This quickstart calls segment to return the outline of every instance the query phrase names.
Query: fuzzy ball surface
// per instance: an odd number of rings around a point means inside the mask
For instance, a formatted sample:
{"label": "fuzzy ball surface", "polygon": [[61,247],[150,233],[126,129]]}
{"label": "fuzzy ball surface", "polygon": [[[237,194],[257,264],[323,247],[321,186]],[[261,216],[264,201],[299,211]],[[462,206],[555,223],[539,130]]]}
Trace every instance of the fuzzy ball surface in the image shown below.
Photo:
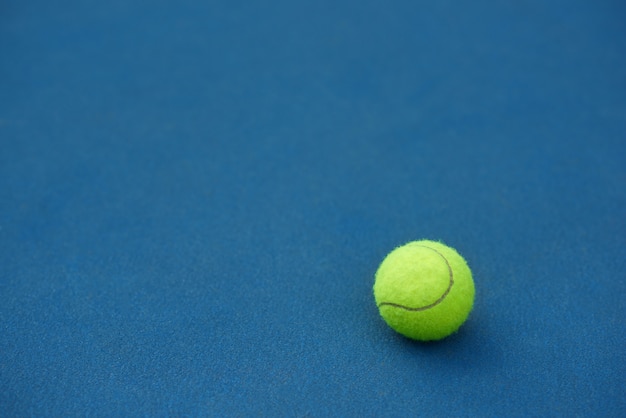
{"label": "fuzzy ball surface", "polygon": [[471,272],[465,260],[453,249],[440,242],[423,240],[412,242],[397,248],[387,255],[376,272],[374,288],[374,296],[381,315],[388,325],[401,334],[412,339],[423,341],[439,340],[455,332],[466,320],[473,306],[475,290]]}

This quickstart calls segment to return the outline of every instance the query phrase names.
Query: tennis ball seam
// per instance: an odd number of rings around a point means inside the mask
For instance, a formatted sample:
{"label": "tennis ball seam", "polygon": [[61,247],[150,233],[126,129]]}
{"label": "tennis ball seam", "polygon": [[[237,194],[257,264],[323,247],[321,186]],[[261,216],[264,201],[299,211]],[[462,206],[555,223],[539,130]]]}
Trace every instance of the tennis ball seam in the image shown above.
{"label": "tennis ball seam", "polygon": [[419,247],[426,248],[434,252],[442,258],[446,264],[449,274],[449,282],[448,286],[442,295],[434,302],[428,305],[420,307],[412,307],[399,304],[392,302],[381,302],[378,306],[379,308],[383,306],[389,306],[409,311],[417,312],[418,311],[424,311],[432,308],[443,302],[451,290],[454,283],[454,278],[453,271],[448,260],[447,260],[445,256],[435,249],[434,248],[419,244],[413,244],[414,246]]}

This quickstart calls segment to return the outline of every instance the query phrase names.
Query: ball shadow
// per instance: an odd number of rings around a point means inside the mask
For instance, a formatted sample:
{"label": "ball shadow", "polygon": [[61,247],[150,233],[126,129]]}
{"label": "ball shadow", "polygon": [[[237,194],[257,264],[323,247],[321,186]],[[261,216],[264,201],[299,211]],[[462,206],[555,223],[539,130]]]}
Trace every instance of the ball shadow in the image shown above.
{"label": "ball shadow", "polygon": [[413,340],[397,335],[397,342],[400,349],[405,350],[418,357],[421,364],[426,359],[431,362],[441,363],[441,367],[452,368],[468,372],[488,373],[501,367],[503,360],[503,348],[497,342],[487,323],[483,321],[479,313],[474,312],[465,324],[455,333],[439,341],[423,342]]}

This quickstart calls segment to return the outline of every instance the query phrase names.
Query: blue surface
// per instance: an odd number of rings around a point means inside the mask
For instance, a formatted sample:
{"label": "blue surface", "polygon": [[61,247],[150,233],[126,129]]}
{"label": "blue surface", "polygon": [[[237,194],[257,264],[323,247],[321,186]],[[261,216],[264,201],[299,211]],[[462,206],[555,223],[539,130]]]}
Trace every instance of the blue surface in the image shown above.
{"label": "blue surface", "polygon": [[[228,2],[111,0],[50,2],[5,0],[0,11],[0,416],[136,416],[140,415],[299,416],[567,416],[624,416],[626,409],[626,37],[624,5],[614,1],[436,2],[397,1]],[[477,289],[475,309],[461,332],[437,344],[418,344],[398,336],[379,318],[371,290],[376,266],[393,247],[418,238],[441,239],[464,255],[474,272]]]}

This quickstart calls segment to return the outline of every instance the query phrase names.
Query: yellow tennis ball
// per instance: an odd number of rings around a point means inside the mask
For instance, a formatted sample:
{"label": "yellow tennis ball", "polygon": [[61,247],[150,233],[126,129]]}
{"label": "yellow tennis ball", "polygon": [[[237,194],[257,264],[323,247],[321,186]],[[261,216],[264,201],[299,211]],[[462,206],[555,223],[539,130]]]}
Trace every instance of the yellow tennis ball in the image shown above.
{"label": "yellow tennis ball", "polygon": [[439,340],[455,332],[464,323],[472,308],[475,292],[471,271],[463,258],[453,249],[439,242],[423,240],[411,242],[395,249],[384,259],[377,271],[373,290],[376,303],[383,318],[391,328],[407,337],[422,341]]}

